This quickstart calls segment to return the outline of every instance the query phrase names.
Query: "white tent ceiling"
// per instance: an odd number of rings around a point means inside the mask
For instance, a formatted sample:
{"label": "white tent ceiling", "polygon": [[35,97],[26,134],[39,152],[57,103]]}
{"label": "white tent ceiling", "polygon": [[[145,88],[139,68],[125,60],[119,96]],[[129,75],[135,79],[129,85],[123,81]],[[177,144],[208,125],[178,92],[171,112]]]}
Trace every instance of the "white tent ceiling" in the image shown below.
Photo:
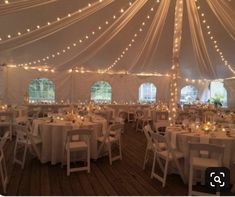
{"label": "white tent ceiling", "polygon": [[[139,28],[148,15],[153,16],[160,4],[157,0],[149,0],[125,27],[111,40],[93,56],[81,64],[81,57],[88,55],[84,53],[80,56],[73,58],[92,42],[114,22],[113,15],[117,17],[121,15],[120,10],[122,9],[126,10],[129,6],[130,1],[134,4],[134,0],[115,0],[102,9],[78,22],[62,30],[37,41],[12,50],[0,50],[0,63],[15,64],[21,64],[35,61],[56,53],[59,51],[63,54],[45,61],[48,65],[52,65],[57,69],[68,69],[76,66],[80,67],[82,66],[90,70],[105,69],[117,59],[129,44],[135,32],[139,32]],[[5,15],[0,15],[0,38],[7,40],[7,35],[17,35],[17,32],[25,32],[27,28],[35,30],[37,25],[43,26],[49,21],[55,21],[57,17],[62,17],[67,15],[87,6],[90,3],[97,2],[94,0],[58,0],[58,1],[18,12]],[[174,25],[175,0],[172,0],[170,5],[163,31],[161,35],[159,44],[152,59],[145,65],[137,65],[129,72],[151,72],[168,73],[172,65],[172,56]],[[180,55],[180,74],[182,77],[195,78],[203,78],[207,77],[200,70],[194,55],[189,26],[187,10],[185,4],[183,22],[182,45]],[[200,11],[204,12],[207,20],[207,24],[211,26],[211,31],[218,42],[219,47],[230,64],[235,70],[235,55],[234,57],[235,46],[234,41],[215,16],[205,0],[198,0],[198,5],[200,5]],[[124,56],[113,68],[114,71],[129,70],[130,66],[133,62],[142,46],[153,17],[151,17],[142,28],[143,30],[136,39]],[[231,72],[224,64],[221,60],[212,43],[202,23],[202,28],[212,65],[216,72],[218,78],[223,78],[232,76]],[[81,39],[84,41],[78,46],[70,49],[63,53],[62,50]],[[235,1],[223,0],[228,3],[231,8],[235,11]],[[155,8],[153,12],[149,12],[151,7]],[[107,20],[110,24],[104,24]],[[95,31],[95,35],[92,35],[92,31]],[[84,39],[88,35],[90,39]],[[15,1],[9,0],[10,4]],[[103,28],[98,29],[99,25]],[[35,64],[40,66],[40,63]]]}

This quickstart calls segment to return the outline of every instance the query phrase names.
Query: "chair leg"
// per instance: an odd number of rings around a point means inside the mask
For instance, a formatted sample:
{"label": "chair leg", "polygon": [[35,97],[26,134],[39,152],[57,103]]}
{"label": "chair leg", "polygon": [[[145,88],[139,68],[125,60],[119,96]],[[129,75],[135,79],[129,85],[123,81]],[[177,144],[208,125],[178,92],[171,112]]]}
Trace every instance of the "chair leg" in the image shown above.
{"label": "chair leg", "polygon": [[189,179],[188,191],[188,195],[191,196],[192,194],[192,190],[193,176],[193,168],[191,164],[190,166]]}
{"label": "chair leg", "polygon": [[152,165],[151,178],[153,178],[155,171],[156,157],[156,152],[154,152],[153,165]]}
{"label": "chair leg", "polygon": [[119,139],[119,150],[120,160],[122,160],[122,152],[121,143],[121,139]]}
{"label": "chair leg", "polygon": [[88,169],[88,173],[90,173],[90,150],[88,146],[87,155],[87,161]]}
{"label": "chair leg", "polygon": [[14,149],[14,156],[13,163],[15,163],[16,159],[17,148],[18,142],[16,138],[16,141]]}
{"label": "chair leg", "polygon": [[158,165],[159,163],[160,168],[164,174],[164,168],[162,163],[159,157],[157,157]]}
{"label": "chair leg", "polygon": [[23,159],[22,166],[22,170],[24,167],[27,153],[27,149],[28,149],[27,145],[23,145],[25,146],[24,149]]}
{"label": "chair leg", "polygon": [[145,169],[145,164],[146,166],[148,152],[148,148],[146,147],[145,155],[144,159],[143,170]]}
{"label": "chair leg", "polygon": [[68,150],[66,150],[67,154],[67,176],[70,176],[70,151]]}
{"label": "chair leg", "polygon": [[136,124],[136,133],[138,131],[139,123],[139,119],[137,119]]}
{"label": "chair leg", "polygon": [[5,177],[4,180],[4,190],[6,194],[6,190],[8,182],[8,175],[6,165],[5,156],[4,158],[4,153],[2,153],[3,155],[3,169]]}
{"label": "chair leg", "polygon": [[165,187],[166,181],[168,170],[168,166],[169,162],[167,158],[164,169],[164,173],[163,180],[162,187]]}
{"label": "chair leg", "polygon": [[176,166],[184,183],[186,183],[185,179],[182,168],[181,167],[178,160],[176,158],[175,160]]}
{"label": "chair leg", "polygon": [[6,193],[6,189],[7,179],[7,175],[5,170],[4,169],[4,159],[3,161],[4,156],[2,154],[1,156],[0,167],[1,179],[4,195]]}
{"label": "chair leg", "polygon": [[108,143],[108,147],[109,155],[109,160],[111,166],[112,164],[112,154],[111,147],[111,143]]}

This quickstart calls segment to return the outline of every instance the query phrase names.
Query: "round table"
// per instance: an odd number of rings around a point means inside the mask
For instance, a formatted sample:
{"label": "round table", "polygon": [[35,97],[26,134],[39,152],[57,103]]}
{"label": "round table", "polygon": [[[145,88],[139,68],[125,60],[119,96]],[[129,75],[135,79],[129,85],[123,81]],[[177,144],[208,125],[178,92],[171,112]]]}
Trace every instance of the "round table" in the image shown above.
{"label": "round table", "polygon": [[169,135],[170,142],[172,147],[175,148],[183,153],[185,158],[184,163],[184,170],[185,178],[188,179],[189,175],[189,147],[188,142],[196,142],[213,144],[220,145],[224,146],[224,152],[223,165],[228,168],[230,169],[231,181],[233,183],[235,183],[234,163],[235,159],[235,135],[230,137],[228,137],[224,131],[217,131],[212,133],[214,134],[205,134],[204,131],[192,132],[186,131],[179,127],[168,127],[166,131]]}
{"label": "round table", "polygon": [[[66,138],[67,132],[68,130],[75,129],[79,127],[79,125],[70,121],[66,121],[56,120],[56,122],[52,122],[52,123],[46,118],[40,118],[42,119],[37,119],[33,121],[33,134],[36,135],[40,135],[42,139],[41,156],[41,161],[42,163],[51,162],[51,164],[54,164],[62,162],[64,158],[63,154],[64,152],[64,146]],[[106,131],[107,127],[107,121],[103,118],[100,117],[97,121],[97,119],[92,120],[93,122],[84,121],[80,127],[81,128],[89,128],[92,130],[91,139],[91,159],[97,159],[98,157],[98,150],[97,137],[100,136]]]}

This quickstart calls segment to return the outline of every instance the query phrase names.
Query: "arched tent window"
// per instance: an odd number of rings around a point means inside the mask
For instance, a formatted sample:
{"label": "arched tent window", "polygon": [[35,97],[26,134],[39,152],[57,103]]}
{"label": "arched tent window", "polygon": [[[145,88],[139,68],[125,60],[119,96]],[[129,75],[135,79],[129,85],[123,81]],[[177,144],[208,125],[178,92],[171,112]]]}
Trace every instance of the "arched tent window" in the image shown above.
{"label": "arched tent window", "polygon": [[144,83],[140,85],[139,90],[139,101],[142,103],[156,102],[156,96],[157,90],[156,86],[152,83]]}
{"label": "arched tent window", "polygon": [[224,87],[224,83],[222,82],[216,81],[212,81],[210,84],[210,102],[215,104],[221,105],[218,103],[221,103],[223,107],[227,107],[227,91]]}
{"label": "arched tent window", "polygon": [[36,78],[38,79],[34,79],[30,82],[28,90],[29,102],[32,103],[43,102],[47,102],[51,103],[55,102],[55,87],[54,82],[46,78]]}
{"label": "arched tent window", "polygon": [[182,104],[186,104],[191,103],[195,101],[197,97],[198,91],[199,90],[195,89],[197,88],[191,85],[188,85],[186,86],[181,89],[181,93],[180,102]]}
{"label": "arched tent window", "polygon": [[108,82],[104,81],[98,81],[94,83],[91,88],[91,100],[97,102],[101,102],[110,103],[112,99],[112,89],[111,85]]}

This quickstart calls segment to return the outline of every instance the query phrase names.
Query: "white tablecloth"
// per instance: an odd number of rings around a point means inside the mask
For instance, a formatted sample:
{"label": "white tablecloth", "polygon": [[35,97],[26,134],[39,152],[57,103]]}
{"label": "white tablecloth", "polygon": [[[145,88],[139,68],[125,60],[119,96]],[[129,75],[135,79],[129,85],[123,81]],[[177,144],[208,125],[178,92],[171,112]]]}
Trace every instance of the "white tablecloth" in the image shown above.
{"label": "white tablecloth", "polygon": [[224,157],[223,162],[224,166],[229,168],[231,171],[231,181],[234,185],[235,181],[234,167],[235,155],[235,137],[227,137],[225,133],[225,132],[220,131],[214,133],[216,134],[212,135],[209,135],[211,134],[206,135],[202,132],[198,133],[191,133],[187,131],[181,130],[182,131],[177,131],[172,128],[167,128],[167,132],[169,133],[170,139],[171,144],[177,148],[179,150],[184,153],[185,159],[184,166],[184,170],[185,178],[188,179],[189,171],[189,148],[188,143],[189,141],[194,142],[207,143],[221,145],[225,146],[224,151]]}
{"label": "white tablecloth", "polygon": [[[39,119],[35,119],[33,123],[33,134],[35,135],[37,134],[41,136],[42,140],[41,161],[43,163],[47,162],[51,162],[51,164],[54,164],[62,162],[64,157],[63,154],[64,150],[64,146],[67,133],[67,131],[77,127],[77,125],[75,124],[70,123],[72,122],[60,121],[55,123],[51,123],[50,124],[48,120]],[[88,128],[92,129],[91,140],[91,159],[97,159],[98,157],[98,150],[97,137],[102,135],[103,129],[105,124],[103,119],[103,122],[84,122],[82,126],[80,126],[84,128]]]}

